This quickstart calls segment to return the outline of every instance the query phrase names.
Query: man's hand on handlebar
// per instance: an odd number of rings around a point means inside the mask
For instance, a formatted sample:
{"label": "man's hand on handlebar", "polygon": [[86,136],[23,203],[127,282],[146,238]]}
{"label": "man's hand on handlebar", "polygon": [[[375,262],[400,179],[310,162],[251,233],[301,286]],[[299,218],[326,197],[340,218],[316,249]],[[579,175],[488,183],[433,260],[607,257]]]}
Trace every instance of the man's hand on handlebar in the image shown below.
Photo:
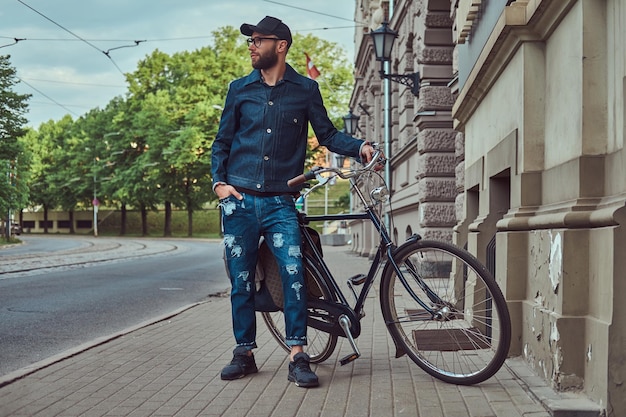
{"label": "man's hand on handlebar", "polygon": [[[361,156],[365,163],[366,164],[372,161],[373,157],[377,151],[373,146],[367,143],[362,146],[361,152]],[[374,170],[378,171],[383,168],[383,164],[380,163],[375,166]],[[385,157],[381,150],[378,157],[379,160],[384,161]]]}
{"label": "man's hand on handlebar", "polygon": [[343,170],[342,167],[324,167],[318,166],[314,167],[309,171],[293,178],[287,181],[287,185],[290,187],[295,187],[307,181],[315,178],[319,174],[327,172],[331,172],[335,175],[343,179],[353,178],[360,175],[364,172],[373,169],[377,171],[381,170],[387,161],[383,153],[376,144],[372,145],[367,142],[362,145],[360,156],[362,157],[361,162],[364,166],[361,168],[354,168]]}

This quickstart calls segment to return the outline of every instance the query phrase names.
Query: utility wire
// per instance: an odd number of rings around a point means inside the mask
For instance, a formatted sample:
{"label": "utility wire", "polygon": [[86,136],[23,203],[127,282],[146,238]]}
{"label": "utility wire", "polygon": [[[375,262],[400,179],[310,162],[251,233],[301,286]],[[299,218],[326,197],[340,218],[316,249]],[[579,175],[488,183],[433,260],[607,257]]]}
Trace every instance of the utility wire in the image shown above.
{"label": "utility wire", "polygon": [[77,117],[79,117],[79,115],[74,112],[64,105],[55,100],[38,89],[29,83],[25,81],[19,77],[16,76],[16,78],[32,89],[48,99],[49,100],[67,111]]}
{"label": "utility wire", "polygon": [[[307,29],[303,29],[302,31],[308,31],[306,32],[321,30],[343,29],[351,29],[355,27],[355,25],[351,25],[353,26],[345,26],[327,27],[323,27]],[[297,32],[298,30],[296,29],[295,31]],[[358,25],[356,26],[360,26],[362,25]]]}
{"label": "utility wire", "polygon": [[147,41],[145,40],[135,40],[134,43],[134,45],[125,45],[112,48],[109,49],[105,52],[104,52],[108,57],[110,51],[124,48],[135,47],[139,45],[140,43],[145,42]]}
{"label": "utility wire", "polygon": [[45,19],[49,21],[63,30],[67,32],[76,38],[82,41],[93,48],[102,53],[109,59],[122,75],[124,75],[124,73],[121,69],[108,53],[110,51],[104,51],[99,48],[95,45],[89,41],[81,37],[65,27],[50,18],[32,7],[21,0],[16,0],[20,3],[34,12],[38,14]]}
{"label": "utility wire", "polygon": [[[145,42],[168,41],[190,40],[195,39],[209,39],[213,37],[202,34],[201,36],[193,36],[173,38],[160,38],[140,40],[128,39],[89,39],[85,38],[85,40],[93,42],[131,42],[140,43]],[[78,41],[82,42],[84,39],[62,38],[24,38],[22,39],[17,39],[20,41],[24,40],[35,41],[52,41],[71,42]],[[0,38],[9,39],[15,39],[14,37],[8,36],[0,36]],[[133,44],[128,46],[134,46]]]}
{"label": "utility wire", "polygon": [[117,88],[123,88],[126,86],[119,84],[121,85],[109,84],[86,83],[76,82],[64,81],[54,80],[35,78],[27,77],[29,78],[22,78],[32,81],[37,81],[42,82],[62,84],[70,85],[74,85],[91,86],[96,87]]}
{"label": "utility wire", "polygon": [[25,40],[27,39],[21,38],[13,38],[14,42],[9,44],[4,45],[0,45],[0,48],[2,48],[14,45],[21,41]]}
{"label": "utility wire", "polygon": [[45,19],[49,21],[63,30],[69,33],[73,36],[100,52],[104,52],[98,48],[98,47],[87,40],[81,37],[50,18],[45,15],[32,7],[21,0],[16,0],[21,4],[38,14]]}
{"label": "utility wire", "polygon": [[[28,102],[29,106],[34,104],[43,105],[56,105],[56,103],[52,103],[45,101],[29,100]],[[82,105],[78,104],[78,105],[69,104],[65,104],[64,106],[71,107],[79,108],[87,110],[90,110],[94,108],[87,105]]]}
{"label": "utility wire", "polygon": [[[338,16],[333,15],[308,9],[291,5],[290,4],[282,3],[277,1],[269,0],[263,0],[266,2],[272,3],[304,11],[311,13],[317,14],[342,20],[343,20],[355,23],[355,21],[355,20]],[[366,23],[356,21],[356,23],[363,25]]]}

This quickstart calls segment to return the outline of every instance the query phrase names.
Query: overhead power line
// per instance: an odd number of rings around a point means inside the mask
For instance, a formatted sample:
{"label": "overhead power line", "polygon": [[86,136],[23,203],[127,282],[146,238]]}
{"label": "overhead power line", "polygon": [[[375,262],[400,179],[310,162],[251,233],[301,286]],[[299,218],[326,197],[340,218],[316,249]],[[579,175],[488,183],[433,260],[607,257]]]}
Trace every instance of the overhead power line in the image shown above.
{"label": "overhead power line", "polygon": [[[20,3],[31,10],[60,28],[93,48],[98,51],[104,54],[109,59],[122,75],[125,74],[109,54],[110,48],[107,52],[99,48],[91,42],[80,36],[76,34],[70,30],[34,8],[29,5],[22,0],[16,0]],[[137,42],[133,47],[138,45]]]}
{"label": "overhead power line", "polygon": [[[355,23],[354,19],[329,14],[308,9],[291,5],[291,4],[282,3],[277,1],[271,0],[263,0],[266,2],[272,3],[280,5],[291,8],[300,10],[311,13],[325,16],[350,22]],[[356,21],[356,23],[357,23],[362,25],[366,23]]]}
{"label": "overhead power line", "polygon": [[127,86],[118,84],[107,84],[89,83],[85,83],[68,81],[64,81],[44,79],[34,78],[29,77],[27,78],[21,78],[24,80],[36,81],[41,82],[53,83],[69,85],[94,86],[93,87],[116,88],[123,88]]}
{"label": "overhead power line", "polygon": [[[213,36],[205,35],[200,35],[198,36],[192,36],[169,38],[160,38],[140,40],[130,39],[93,39],[85,38],[86,41],[93,42],[114,42],[118,43],[123,42],[135,42],[136,44],[146,42],[176,41],[200,39],[211,39]],[[83,39],[69,38],[15,38],[11,36],[0,36],[0,38],[21,41],[40,41],[63,42],[83,42]],[[132,47],[136,45],[128,45]]]}
{"label": "overhead power line", "polygon": [[55,104],[77,117],[79,117],[79,115],[74,112],[64,105],[60,103],[46,94],[29,83],[18,77],[15,77],[18,79],[26,85],[46,98]]}
{"label": "overhead power line", "polygon": [[21,4],[38,14],[42,17],[78,39],[84,42],[93,48],[100,52],[103,52],[99,48],[90,42],[71,31],[47,16],[37,10],[21,0],[16,0]]}
{"label": "overhead power line", "polygon": [[[26,40],[22,38],[13,38],[14,42],[9,44],[1,45],[0,44],[0,48],[2,48],[14,45],[21,41]],[[10,37],[9,39],[11,39]]]}

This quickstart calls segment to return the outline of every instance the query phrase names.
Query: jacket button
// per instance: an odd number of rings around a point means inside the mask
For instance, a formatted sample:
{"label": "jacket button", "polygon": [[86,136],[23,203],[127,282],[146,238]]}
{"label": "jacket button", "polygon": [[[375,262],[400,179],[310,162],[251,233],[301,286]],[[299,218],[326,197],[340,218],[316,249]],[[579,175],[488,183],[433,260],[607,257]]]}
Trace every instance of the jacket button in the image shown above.
{"label": "jacket button", "polygon": [[265,155],[264,158],[265,161],[268,161],[270,159],[269,156]]}
{"label": "jacket button", "polygon": [[262,188],[261,187],[261,184],[257,184],[256,187],[258,189]]}
{"label": "jacket button", "polygon": [[273,101],[269,101],[268,104],[271,106],[273,106],[274,102],[273,104]]}
{"label": "jacket button", "polygon": [[293,119],[294,123],[298,123],[298,119],[296,118]]}
{"label": "jacket button", "polygon": [[272,132],[271,128],[268,128],[266,131],[268,134]]}

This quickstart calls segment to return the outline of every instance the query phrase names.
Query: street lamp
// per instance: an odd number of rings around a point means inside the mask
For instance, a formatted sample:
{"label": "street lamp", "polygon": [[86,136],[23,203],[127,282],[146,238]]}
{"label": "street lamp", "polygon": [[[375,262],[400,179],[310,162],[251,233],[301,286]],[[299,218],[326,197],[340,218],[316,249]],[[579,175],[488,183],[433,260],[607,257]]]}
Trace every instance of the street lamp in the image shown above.
{"label": "street lamp", "polygon": [[346,133],[351,136],[355,134],[357,129],[358,129],[358,122],[360,118],[360,116],[355,115],[352,113],[352,109],[350,109],[348,114],[344,116],[343,117],[344,124]]}
{"label": "street lamp", "polygon": [[335,159],[337,167],[341,169],[344,166],[346,157],[343,155],[335,154]]}
{"label": "street lamp", "polygon": [[[379,28],[369,33],[373,41],[376,60],[382,62],[379,73],[381,78],[385,80],[384,87],[384,132],[385,154],[387,158],[391,158],[391,106],[390,81],[396,82],[410,87],[411,91],[415,97],[419,97],[420,83],[420,74],[417,72],[410,74],[394,74],[388,73],[385,69],[389,69],[393,44],[399,33],[389,28],[387,21],[382,23],[384,24]],[[385,164],[385,182],[391,190],[391,171],[390,164]],[[391,225],[390,212],[385,212],[385,225],[389,231]]]}
{"label": "street lamp", "polygon": [[398,33],[390,28],[389,27],[387,22],[383,22],[382,27],[370,32],[374,45],[374,51],[376,56],[376,60],[381,62],[381,68],[379,72],[381,78],[390,80],[410,87],[412,93],[417,97],[419,97],[420,84],[420,74],[417,72],[410,74],[388,74],[385,72],[384,63],[391,61],[391,51],[395,40],[398,36]]}
{"label": "street lamp", "polygon": [[[97,198],[97,162],[100,160],[96,154],[96,145],[93,148],[94,157],[93,155],[93,198],[92,202],[93,206],[93,229],[94,237],[98,237],[98,211],[100,202]],[[110,132],[103,135],[103,139],[106,140],[106,138],[113,136],[117,136],[122,134],[122,132],[119,131],[115,132]]]}
{"label": "street lamp", "polygon": [[93,206],[93,229],[94,237],[98,237],[98,215],[99,201],[97,198],[97,166],[96,166],[98,158],[94,156],[93,177],[93,198],[92,202]]}

